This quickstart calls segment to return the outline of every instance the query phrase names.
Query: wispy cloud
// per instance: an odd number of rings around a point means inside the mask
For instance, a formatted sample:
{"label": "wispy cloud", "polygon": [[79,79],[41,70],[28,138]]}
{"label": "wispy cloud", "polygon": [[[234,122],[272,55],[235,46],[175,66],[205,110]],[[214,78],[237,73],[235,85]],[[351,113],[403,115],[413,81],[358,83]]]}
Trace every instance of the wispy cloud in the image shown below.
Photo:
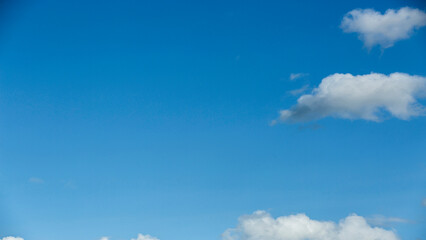
{"label": "wispy cloud", "polygon": [[371,225],[384,227],[388,227],[392,225],[392,224],[405,223],[409,223],[410,221],[406,219],[394,217],[386,217],[382,215],[374,215],[374,216],[367,218],[366,217],[367,222]]}
{"label": "wispy cloud", "polygon": [[369,49],[377,45],[381,46],[383,49],[391,47],[399,40],[408,39],[412,34],[415,29],[426,26],[426,13],[420,10],[407,7],[405,7],[398,10],[389,9],[383,14],[372,9],[356,9],[349,12],[345,15],[342,21],[341,26],[344,32],[351,33],[358,33],[359,39],[363,41],[365,46]]}
{"label": "wispy cloud", "polygon": [[361,119],[378,122],[384,119],[383,115],[388,114],[396,118],[407,120],[413,117],[425,114],[425,109],[417,100],[417,99],[426,97],[426,78],[421,76],[410,75],[403,73],[395,73],[388,75],[373,73],[365,75],[337,74],[331,75],[323,79],[319,86],[313,90],[311,94],[305,94],[298,98],[297,103],[289,109],[281,110],[279,119],[275,122],[301,122],[314,120],[331,116],[336,118],[353,119]]}
{"label": "wispy cloud", "polygon": [[309,89],[309,84],[305,85],[302,87],[298,89],[293,89],[295,90],[288,91],[288,93],[294,96],[300,95],[301,94],[305,92]]}
{"label": "wispy cloud", "polygon": [[293,81],[294,80],[304,77],[308,76],[310,74],[306,73],[291,73],[289,77],[289,79]]}
{"label": "wispy cloud", "polygon": [[222,236],[223,240],[309,240],[327,240],[331,239],[338,240],[349,240],[353,239],[360,240],[397,240],[399,239],[395,232],[377,227],[371,227],[363,217],[355,215],[351,215],[341,220],[337,223],[330,221],[323,221],[313,220],[304,214],[285,216],[274,218],[268,213],[264,211],[258,211],[250,215],[243,216],[239,219],[239,223],[237,227],[226,230]]}
{"label": "wispy cloud", "polygon": [[46,182],[43,180],[43,179],[35,177],[30,177],[32,178],[29,178],[28,182],[35,184],[42,184]]}
{"label": "wispy cloud", "polygon": [[422,200],[422,205],[426,207],[426,198]]}
{"label": "wispy cloud", "polygon": [[70,189],[77,189],[77,186],[74,181],[70,180],[69,180],[64,183],[64,187]]}

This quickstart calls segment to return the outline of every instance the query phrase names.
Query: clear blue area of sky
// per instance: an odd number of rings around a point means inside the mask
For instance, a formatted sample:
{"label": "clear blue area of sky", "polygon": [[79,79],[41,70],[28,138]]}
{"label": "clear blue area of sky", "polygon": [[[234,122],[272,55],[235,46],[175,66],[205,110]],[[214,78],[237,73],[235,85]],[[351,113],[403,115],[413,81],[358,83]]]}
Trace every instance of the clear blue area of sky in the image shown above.
{"label": "clear blue area of sky", "polygon": [[[334,73],[368,74],[401,72],[426,76],[426,29],[421,29],[410,39],[399,42],[383,52],[378,48],[368,51],[354,34],[344,34],[339,27],[343,15],[354,8],[373,8],[380,11],[407,6],[426,9],[423,1],[181,1],[30,1],[20,0],[10,4],[2,3],[0,31],[0,235],[22,236],[27,240],[96,240],[103,236],[127,240],[139,233],[147,233],[164,240],[217,240],[225,229],[235,226],[239,216],[261,209],[278,216],[304,212],[313,219],[337,221],[353,213],[363,216],[381,215],[411,219],[410,223],[391,225],[404,240],[425,237],[426,208],[420,203],[426,195],[426,118],[419,117],[408,121],[389,119],[381,123],[328,118],[309,124],[269,125],[278,115],[278,111],[294,104],[298,98],[287,93],[308,84],[314,88],[323,78]],[[302,72],[310,75],[294,81],[289,80],[289,74]]]}

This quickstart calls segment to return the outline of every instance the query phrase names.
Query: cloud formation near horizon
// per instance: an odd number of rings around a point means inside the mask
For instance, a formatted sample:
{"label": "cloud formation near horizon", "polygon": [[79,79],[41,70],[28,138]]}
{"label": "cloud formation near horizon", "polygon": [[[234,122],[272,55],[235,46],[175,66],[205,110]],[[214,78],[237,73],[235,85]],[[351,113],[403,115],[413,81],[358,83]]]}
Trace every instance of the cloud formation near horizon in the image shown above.
{"label": "cloud formation near horizon", "polygon": [[5,237],[1,239],[3,240],[25,240],[23,238],[17,237],[7,236],[9,237]]}
{"label": "cloud formation near horizon", "polygon": [[421,76],[411,75],[403,73],[395,73],[388,75],[374,73],[363,75],[342,74],[336,73],[323,79],[319,86],[313,90],[310,94],[305,94],[298,98],[297,103],[289,109],[281,110],[279,120],[272,122],[301,122],[314,120],[331,116],[332,117],[348,119],[361,119],[378,122],[383,120],[386,114],[399,119],[407,120],[412,117],[425,115],[425,108],[416,100],[426,97],[426,78]]}
{"label": "cloud formation near horizon", "polygon": [[135,239],[130,239],[133,240],[159,240],[158,238],[148,235],[138,234],[138,237]]}
{"label": "cloud formation near horizon", "polygon": [[[133,240],[159,240],[159,239],[150,235],[148,235],[138,234],[137,238],[136,239],[134,238],[130,239]],[[100,238],[100,240],[110,240],[110,238],[108,237],[104,237]],[[22,239],[16,239],[19,240],[24,240]]]}
{"label": "cloud formation near horizon", "polygon": [[244,216],[239,219],[239,225],[235,228],[226,230],[222,236],[223,240],[309,240],[398,240],[397,235],[392,231],[370,226],[363,217],[355,215],[351,215],[337,223],[329,221],[320,221],[312,220],[304,214],[301,214],[272,218],[270,214],[264,211],[258,211],[250,215]]}
{"label": "cloud formation near horizon", "polygon": [[405,7],[398,10],[389,9],[383,14],[373,9],[356,9],[349,12],[345,15],[340,26],[345,33],[357,33],[360,40],[364,42],[365,47],[370,49],[378,44],[382,49],[392,47],[394,43],[400,40],[407,39],[411,36],[415,29],[426,26],[426,13],[418,9]]}

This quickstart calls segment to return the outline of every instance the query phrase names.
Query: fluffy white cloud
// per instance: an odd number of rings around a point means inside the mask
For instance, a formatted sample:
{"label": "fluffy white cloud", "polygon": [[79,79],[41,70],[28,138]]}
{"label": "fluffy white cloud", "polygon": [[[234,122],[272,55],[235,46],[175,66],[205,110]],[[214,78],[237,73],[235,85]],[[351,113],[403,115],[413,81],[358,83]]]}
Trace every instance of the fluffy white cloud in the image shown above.
{"label": "fluffy white cloud", "polygon": [[421,76],[410,75],[402,73],[395,73],[388,75],[373,73],[367,75],[335,74],[331,75],[323,79],[319,86],[313,90],[311,94],[305,94],[298,98],[297,104],[289,109],[280,111],[280,116],[278,120],[282,122],[297,122],[308,121],[331,116],[339,118],[352,119],[361,119],[373,121],[381,121],[385,112],[396,118],[407,120],[412,117],[425,114],[425,108],[416,99],[426,97],[426,78]]}
{"label": "fluffy white cloud", "polygon": [[320,221],[312,220],[304,214],[285,216],[274,218],[266,212],[262,211],[257,211],[251,215],[240,217],[237,228],[229,229],[223,233],[222,240],[398,240],[397,235],[392,231],[370,226],[363,217],[355,215],[349,216],[337,223],[326,221]]}
{"label": "fluffy white cloud", "polygon": [[345,15],[342,21],[341,26],[344,32],[351,33],[359,33],[359,39],[363,41],[366,47],[369,48],[379,44],[382,48],[387,48],[393,46],[396,41],[409,38],[413,34],[414,29],[422,27],[426,25],[426,13],[420,10],[407,7],[405,7],[398,10],[389,9],[383,14],[372,9],[356,9],[349,12]]}
{"label": "fluffy white cloud", "polygon": [[9,236],[10,237],[5,237],[1,239],[3,240],[24,240],[24,239],[19,237],[15,237]]}
{"label": "fluffy white cloud", "polygon": [[100,240],[109,240],[111,238],[107,237],[101,237]]}
{"label": "fluffy white cloud", "polygon": [[130,239],[133,240],[159,240],[158,238],[148,235],[138,234],[138,237],[135,239]]}

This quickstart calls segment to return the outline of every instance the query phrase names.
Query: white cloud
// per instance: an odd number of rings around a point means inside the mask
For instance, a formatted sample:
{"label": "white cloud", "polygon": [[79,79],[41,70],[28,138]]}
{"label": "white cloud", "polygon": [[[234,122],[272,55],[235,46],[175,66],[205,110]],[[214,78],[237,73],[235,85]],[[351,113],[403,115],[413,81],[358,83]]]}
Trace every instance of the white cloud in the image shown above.
{"label": "white cloud", "polygon": [[158,238],[148,235],[146,235],[138,234],[138,237],[135,239],[130,239],[133,240],[159,240]]}
{"label": "white cloud", "polygon": [[363,217],[355,215],[351,215],[337,223],[329,221],[322,221],[312,220],[304,214],[285,216],[274,218],[266,212],[262,211],[257,211],[251,215],[240,217],[237,228],[229,229],[224,232],[222,236],[222,240],[398,240],[397,235],[392,231],[370,226]]}
{"label": "white cloud", "polygon": [[407,7],[405,7],[398,10],[389,9],[383,14],[372,9],[356,9],[349,12],[345,15],[342,21],[341,26],[344,32],[351,33],[358,33],[360,41],[361,39],[367,48],[371,48],[378,44],[383,48],[388,48],[393,46],[396,41],[407,39],[411,36],[414,30],[426,25],[426,13],[420,10]]}
{"label": "white cloud", "polygon": [[381,121],[385,113],[397,118],[407,120],[412,117],[424,115],[425,109],[421,104],[417,102],[417,99],[426,97],[426,78],[421,76],[410,75],[403,73],[395,73],[388,75],[373,73],[365,75],[337,74],[331,75],[323,79],[319,86],[313,90],[311,94],[305,94],[298,98],[297,104],[289,109],[281,110],[278,121],[285,122],[300,122],[318,119],[330,116],[339,118],[352,119],[361,119],[373,121]]}
{"label": "white cloud", "polygon": [[100,240],[109,240],[111,238],[107,237],[101,237]]}
{"label": "white cloud", "polygon": [[10,237],[5,237],[1,239],[3,240],[24,240],[24,239],[19,237],[15,237],[9,236]]}
{"label": "white cloud", "polygon": [[291,73],[289,77],[290,80],[296,80],[296,79],[304,77],[310,75],[306,73]]}

